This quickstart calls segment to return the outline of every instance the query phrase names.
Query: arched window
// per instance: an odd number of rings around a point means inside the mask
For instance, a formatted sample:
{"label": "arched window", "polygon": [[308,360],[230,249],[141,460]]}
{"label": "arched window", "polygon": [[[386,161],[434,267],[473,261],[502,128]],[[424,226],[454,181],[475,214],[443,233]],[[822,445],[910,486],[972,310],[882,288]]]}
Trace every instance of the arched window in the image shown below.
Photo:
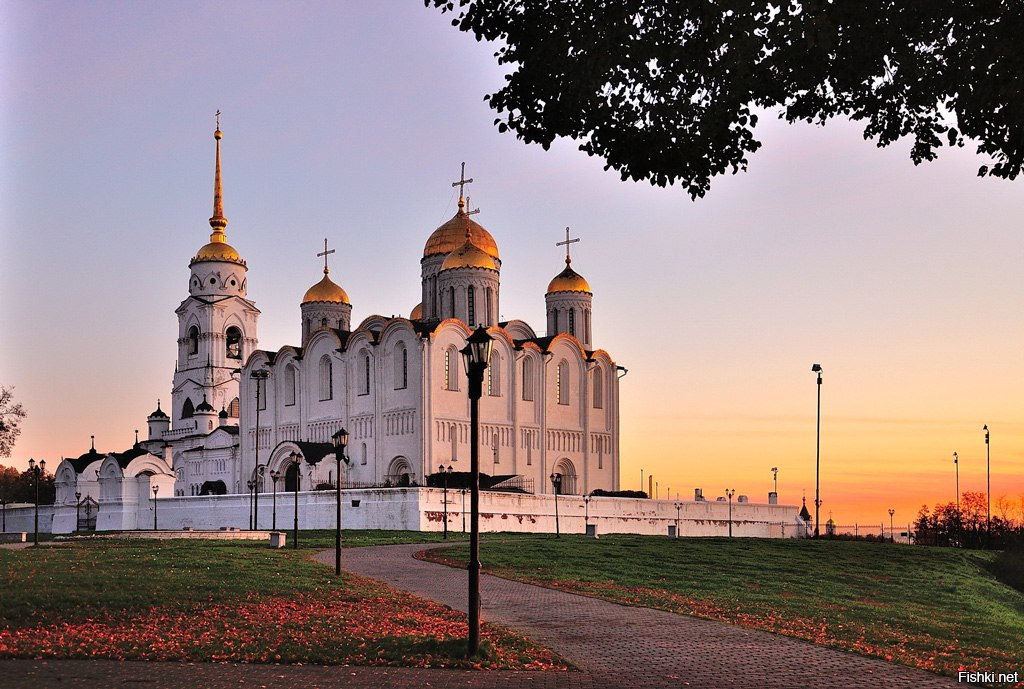
{"label": "arched window", "polygon": [[365,442],[361,444],[361,465],[366,465],[368,460],[367,459],[367,446]]}
{"label": "arched window", "polygon": [[199,329],[196,325],[189,328],[187,335],[187,351],[190,356],[198,354],[199,342]]}
{"label": "arched window", "polygon": [[362,394],[368,395],[370,391],[370,377],[371,373],[370,362],[370,358],[369,354],[364,354],[363,361],[362,390]]}
{"label": "arched window", "polygon": [[242,359],[242,332],[237,326],[230,326],[226,332],[226,357],[234,359]]}
{"label": "arched window", "polygon": [[495,322],[493,315],[493,292],[492,288],[488,287],[486,289],[486,324],[489,325]]}
{"label": "arched window", "polygon": [[450,306],[449,317],[455,317],[455,288],[451,286],[449,290],[450,302]]}
{"label": "arched window", "polygon": [[501,361],[500,357],[497,353],[492,351],[488,367],[487,390],[488,395],[493,396],[500,396],[500,387]]}
{"label": "arched window", "polygon": [[190,398],[186,398],[185,402],[184,402],[182,407],[181,418],[191,418],[194,413],[194,407],[193,403]]}
{"label": "arched window", "polygon": [[500,459],[499,454],[499,437],[497,433],[493,433],[492,440],[493,463],[498,464]]}
{"label": "arched window", "polygon": [[238,397],[235,397],[229,404],[227,410],[230,418],[238,418],[240,411],[240,401]]}
{"label": "arched window", "polygon": [[321,401],[333,399],[333,370],[332,363],[328,355],[324,355],[320,360],[319,367],[319,389]]}
{"label": "arched window", "polygon": [[445,351],[444,362],[444,375],[445,389],[451,391],[458,391],[458,353],[454,347],[450,347]]}
{"label": "arched window", "polygon": [[408,385],[408,352],[403,342],[396,345],[394,360],[394,385],[395,389],[405,389]]}
{"label": "arched window", "polygon": [[475,292],[474,288],[471,284],[467,289],[467,299],[468,319],[467,321],[470,326],[473,326],[475,322]]}
{"label": "arched window", "polygon": [[595,367],[592,374],[593,402],[593,407],[597,409],[603,408],[603,375],[600,367]]}
{"label": "arched window", "polygon": [[534,382],[533,384],[534,375],[533,371],[534,367],[533,361],[528,357],[524,357],[522,367],[522,399],[525,401],[532,401],[534,398]]}
{"label": "arched window", "polygon": [[575,322],[575,309],[568,309],[568,331],[570,335],[574,336],[576,335]]}
{"label": "arched window", "polygon": [[558,404],[565,405],[569,405],[569,379],[568,364],[564,359],[558,363],[556,374],[556,397]]}
{"label": "arched window", "polygon": [[284,382],[284,403],[287,407],[296,404],[296,372],[295,367],[289,364],[285,369]]}

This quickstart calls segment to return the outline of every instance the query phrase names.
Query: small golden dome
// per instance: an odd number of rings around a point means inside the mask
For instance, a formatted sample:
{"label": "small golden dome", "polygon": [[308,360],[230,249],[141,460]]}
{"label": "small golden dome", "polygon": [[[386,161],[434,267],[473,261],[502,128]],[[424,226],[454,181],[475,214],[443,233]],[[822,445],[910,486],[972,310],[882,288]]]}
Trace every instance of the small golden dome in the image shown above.
{"label": "small golden dome", "polygon": [[211,242],[199,249],[196,255],[193,259],[193,262],[204,261],[225,261],[243,264],[245,263],[234,248],[225,242],[221,241],[217,242]]}
{"label": "small golden dome", "polygon": [[319,282],[308,289],[303,297],[302,304],[313,302],[328,302],[335,303],[350,304],[349,298],[346,292],[338,285],[332,281],[325,270],[324,276]]}
{"label": "small golden dome", "polygon": [[455,216],[435,230],[428,239],[425,245],[423,253],[424,257],[441,254],[446,255],[456,250],[464,243],[468,223],[471,242],[495,259],[500,258],[495,241],[488,231],[469,217],[464,210],[464,202],[460,197],[459,204],[459,209]]}
{"label": "small golden dome", "polygon": [[556,292],[579,292],[592,293],[590,286],[585,279],[574,271],[567,262],[565,269],[554,278],[549,284],[547,291],[548,294]]}
{"label": "small golden dome", "polygon": [[477,268],[497,270],[496,266],[490,255],[466,238],[463,244],[447,256],[441,267],[442,271],[455,268]]}
{"label": "small golden dome", "polygon": [[409,315],[409,320],[423,320],[423,310],[422,303],[416,305]]}

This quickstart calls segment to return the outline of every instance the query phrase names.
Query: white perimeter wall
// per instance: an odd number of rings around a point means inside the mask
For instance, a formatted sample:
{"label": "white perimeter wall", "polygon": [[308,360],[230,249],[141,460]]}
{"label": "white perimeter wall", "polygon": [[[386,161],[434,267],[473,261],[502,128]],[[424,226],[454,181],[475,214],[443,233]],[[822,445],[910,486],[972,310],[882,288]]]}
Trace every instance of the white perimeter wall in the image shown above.
{"label": "white perimeter wall", "polygon": [[[729,503],[593,497],[586,507],[581,496],[558,496],[558,528],[563,533],[584,533],[587,522],[595,526],[597,534],[622,533],[668,535],[670,526],[678,525],[679,536],[728,536]],[[343,528],[366,529],[442,531],[445,517],[445,491],[434,488],[344,489],[343,494]],[[249,527],[250,500],[248,495],[162,497],[157,500],[158,526],[161,530],[240,528]],[[481,492],[480,531],[555,533],[555,498],[551,496],[486,492]],[[740,537],[801,537],[807,535],[796,506],[732,503],[732,535]],[[138,504],[101,502],[97,530],[151,529],[153,525],[153,499]],[[335,527],[336,494],[330,491],[298,493],[299,529],[329,529]],[[40,506],[40,532],[69,533],[75,530],[76,510],[74,506]],[[447,490],[447,518],[449,531],[469,530],[470,495],[457,490]],[[289,531],[294,525],[295,494],[278,492],[276,528]],[[33,507],[7,508],[7,531],[33,531]],[[259,499],[259,529],[270,529],[273,521],[273,495],[264,492]]]}

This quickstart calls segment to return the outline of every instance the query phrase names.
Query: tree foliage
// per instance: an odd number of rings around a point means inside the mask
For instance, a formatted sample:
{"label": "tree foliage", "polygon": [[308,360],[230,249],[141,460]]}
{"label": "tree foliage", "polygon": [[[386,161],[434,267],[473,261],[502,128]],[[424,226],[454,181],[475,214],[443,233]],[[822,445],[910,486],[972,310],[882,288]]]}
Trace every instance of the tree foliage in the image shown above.
{"label": "tree foliage", "polygon": [[624,179],[645,180],[660,186],[681,182],[693,198],[707,193],[712,176],[747,169],[749,155],[761,146],[754,133],[760,111],[777,111],[787,120],[822,124],[841,115],[864,123],[864,136],[884,146],[908,136],[912,141],[911,157],[915,164],[934,159],[942,145],[963,146],[966,139],[977,142],[979,152],[992,159],[978,174],[1015,180],[1024,159],[1024,4],[1017,0],[867,0],[856,2],[801,0],[782,3],[736,0],[425,0],[426,4],[454,14],[452,24],[482,40],[498,41],[497,62],[512,68],[504,87],[485,98],[501,116],[494,124],[526,141],[548,147],[559,136],[578,140],[583,151],[601,158]]}
{"label": "tree foliage", "polygon": [[13,389],[0,385],[0,457],[9,457],[13,449],[15,442],[21,431],[20,423],[27,415],[21,404],[13,402]]}
{"label": "tree foliage", "polygon": [[961,494],[959,509],[955,502],[936,505],[932,511],[925,505],[920,510],[914,524],[916,542],[927,545],[957,546],[970,548],[989,547],[1001,548],[1024,536],[1024,498],[1021,503],[1021,520],[1015,520],[1011,514],[1011,504],[1002,496],[996,503],[1006,506],[999,514],[992,514],[989,522],[987,510],[987,496],[984,492],[966,491]]}
{"label": "tree foliage", "polygon": [[[35,503],[35,480],[34,473],[28,470],[20,471],[16,468],[0,465],[0,500],[9,503]],[[55,500],[54,474],[45,471],[40,475],[39,486],[39,496],[40,504],[53,504]]]}

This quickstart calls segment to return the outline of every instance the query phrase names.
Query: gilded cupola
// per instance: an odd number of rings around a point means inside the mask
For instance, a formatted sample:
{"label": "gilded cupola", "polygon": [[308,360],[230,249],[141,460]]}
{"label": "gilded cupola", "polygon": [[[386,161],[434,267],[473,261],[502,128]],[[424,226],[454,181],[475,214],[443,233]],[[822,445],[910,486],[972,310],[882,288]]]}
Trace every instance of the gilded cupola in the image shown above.
{"label": "gilded cupola", "polygon": [[220,144],[222,137],[218,122],[214,137],[216,141],[216,155],[214,201],[213,215],[209,220],[212,230],[209,243],[200,248],[190,264],[207,261],[223,261],[235,263],[245,267],[245,262],[231,245],[227,243],[225,229],[229,222],[223,213]]}

